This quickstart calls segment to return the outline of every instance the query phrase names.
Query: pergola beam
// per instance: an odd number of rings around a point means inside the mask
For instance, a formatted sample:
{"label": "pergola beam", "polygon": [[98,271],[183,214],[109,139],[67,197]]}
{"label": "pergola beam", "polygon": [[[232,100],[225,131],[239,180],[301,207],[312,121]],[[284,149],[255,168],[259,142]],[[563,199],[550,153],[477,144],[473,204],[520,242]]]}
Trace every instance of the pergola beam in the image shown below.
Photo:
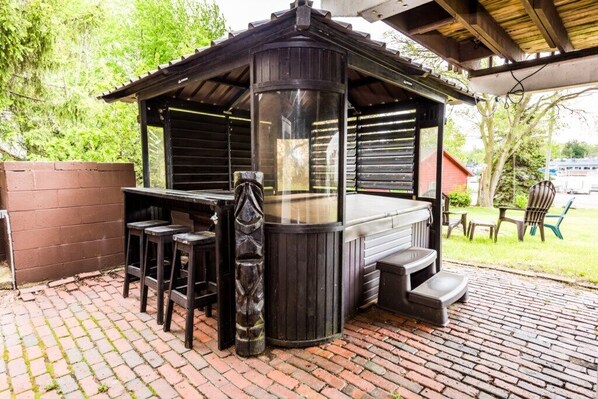
{"label": "pergola beam", "polygon": [[450,16],[440,19],[433,20],[426,23],[419,23],[415,26],[408,30],[409,35],[413,35],[426,33],[434,31],[443,26],[447,24],[453,23],[455,20],[453,17]]}
{"label": "pergola beam", "polygon": [[494,54],[490,49],[471,40],[459,42],[451,38],[444,36],[436,31],[412,36],[413,39],[425,47],[431,50],[442,58],[453,64],[466,68],[464,63],[481,59],[486,58]]}
{"label": "pergola beam", "polygon": [[548,44],[552,48],[558,48],[561,53],[572,51],[574,50],[566,29],[558,13],[553,1],[541,0],[521,0],[522,3],[527,13],[537,27]]}
{"label": "pergola beam", "polygon": [[464,63],[485,58],[495,54],[482,43],[475,43],[471,40],[467,41],[459,42],[452,38],[444,36],[440,33],[436,31],[430,31],[419,34],[411,34],[410,29],[419,29],[413,26],[420,26],[412,24],[414,20],[428,21],[427,23],[432,24],[433,19],[424,19],[423,15],[435,13],[433,6],[441,12],[433,15],[443,19],[449,14],[434,3],[430,3],[430,6],[423,9],[422,6],[408,12],[397,14],[385,19],[384,22],[398,31],[411,38],[421,45],[429,49],[437,55],[452,64],[468,69]]}
{"label": "pergola beam", "polygon": [[484,7],[474,0],[436,0],[436,2],[459,21],[470,33],[476,37],[497,55],[502,56],[512,62],[522,61],[526,55],[517,44],[488,12]]}
{"label": "pergola beam", "polygon": [[431,3],[427,3],[399,15],[403,14],[406,19],[407,34],[411,35],[420,34],[431,32],[436,30],[442,26],[454,22],[455,18],[453,17],[443,9],[433,2]]}

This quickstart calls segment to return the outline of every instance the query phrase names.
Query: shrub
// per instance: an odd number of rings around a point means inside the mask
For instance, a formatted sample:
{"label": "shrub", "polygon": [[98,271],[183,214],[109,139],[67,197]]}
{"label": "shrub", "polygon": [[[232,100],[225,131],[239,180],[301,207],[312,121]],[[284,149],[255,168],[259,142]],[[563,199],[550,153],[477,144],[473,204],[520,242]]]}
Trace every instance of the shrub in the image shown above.
{"label": "shrub", "polygon": [[467,192],[461,192],[456,191],[448,193],[449,201],[450,205],[453,206],[457,207],[461,207],[461,208],[470,206],[471,202],[471,195]]}
{"label": "shrub", "polygon": [[517,194],[515,198],[515,206],[518,208],[522,208],[522,209],[527,207],[528,199],[528,195],[526,194]]}

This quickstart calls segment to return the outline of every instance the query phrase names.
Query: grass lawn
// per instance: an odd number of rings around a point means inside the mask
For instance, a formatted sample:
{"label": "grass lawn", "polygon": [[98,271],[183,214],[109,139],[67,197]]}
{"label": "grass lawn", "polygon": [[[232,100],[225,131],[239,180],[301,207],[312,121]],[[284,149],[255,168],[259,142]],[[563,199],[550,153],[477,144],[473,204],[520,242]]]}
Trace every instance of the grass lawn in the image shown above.
{"label": "grass lawn", "polygon": [[[460,228],[452,230],[451,239],[446,239],[446,226],[443,231],[443,257],[447,260],[497,265],[560,275],[598,283],[598,209],[570,209],[561,225],[561,231],[565,240],[559,240],[550,229],[545,229],[546,241],[542,242],[538,231],[535,236],[530,236],[528,227],[523,243],[518,241],[515,224],[503,222],[496,245],[490,238],[486,227],[476,227],[475,236],[471,242],[463,234]],[[460,210],[467,210],[467,220],[476,219],[496,222],[498,218],[498,209],[473,207]],[[554,208],[549,212],[560,214],[562,209]],[[518,212],[508,212],[507,216],[516,216]]]}

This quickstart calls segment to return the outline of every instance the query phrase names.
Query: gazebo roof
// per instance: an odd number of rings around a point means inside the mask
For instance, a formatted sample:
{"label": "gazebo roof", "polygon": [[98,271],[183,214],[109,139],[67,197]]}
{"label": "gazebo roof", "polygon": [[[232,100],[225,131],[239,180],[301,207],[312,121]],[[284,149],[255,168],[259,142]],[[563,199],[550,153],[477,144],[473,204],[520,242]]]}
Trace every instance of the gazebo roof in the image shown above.
{"label": "gazebo roof", "polygon": [[474,96],[472,92],[401,55],[398,51],[387,48],[385,43],[371,40],[369,34],[352,30],[351,24],[332,20],[330,12],[303,5],[288,10],[272,13],[270,20],[249,23],[247,30],[232,32],[225,37],[212,42],[210,46],[198,49],[193,53],[172,61],[129,81],[100,96],[105,101],[110,102],[118,100],[128,102],[153,98],[161,96],[175,100],[190,101],[232,110],[236,109],[249,110],[250,51],[270,42],[292,38],[323,41],[347,50],[349,54],[349,98],[353,106],[360,107],[398,102],[421,96],[444,102],[474,102]]}

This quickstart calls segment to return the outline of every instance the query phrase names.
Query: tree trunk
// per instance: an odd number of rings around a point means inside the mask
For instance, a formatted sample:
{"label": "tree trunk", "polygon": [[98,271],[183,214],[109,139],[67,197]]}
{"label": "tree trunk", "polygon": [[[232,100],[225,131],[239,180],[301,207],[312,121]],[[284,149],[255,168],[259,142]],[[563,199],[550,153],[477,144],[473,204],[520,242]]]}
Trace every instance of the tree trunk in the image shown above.
{"label": "tree trunk", "polygon": [[482,207],[492,207],[493,203],[492,198],[493,198],[493,194],[490,189],[490,179],[491,171],[489,170],[489,166],[487,166],[482,173],[482,178],[481,176],[480,183],[478,201],[478,205]]}

